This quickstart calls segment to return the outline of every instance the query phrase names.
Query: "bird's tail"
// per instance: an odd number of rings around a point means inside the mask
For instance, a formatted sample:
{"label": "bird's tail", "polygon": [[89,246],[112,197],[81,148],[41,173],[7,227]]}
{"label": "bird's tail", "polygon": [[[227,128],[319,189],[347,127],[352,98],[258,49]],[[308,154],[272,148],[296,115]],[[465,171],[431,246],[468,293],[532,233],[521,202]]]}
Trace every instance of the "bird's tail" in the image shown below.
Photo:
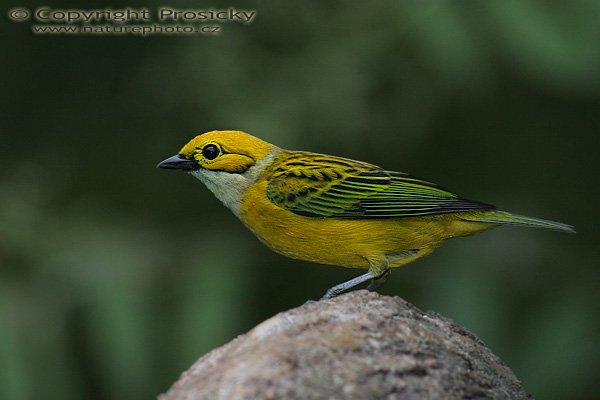
{"label": "bird's tail", "polygon": [[575,233],[574,227],[570,225],[562,223],[536,218],[519,215],[501,211],[494,211],[496,210],[472,213],[460,217],[462,219],[470,221],[506,225],[511,225],[527,227],[544,228],[566,232]]}

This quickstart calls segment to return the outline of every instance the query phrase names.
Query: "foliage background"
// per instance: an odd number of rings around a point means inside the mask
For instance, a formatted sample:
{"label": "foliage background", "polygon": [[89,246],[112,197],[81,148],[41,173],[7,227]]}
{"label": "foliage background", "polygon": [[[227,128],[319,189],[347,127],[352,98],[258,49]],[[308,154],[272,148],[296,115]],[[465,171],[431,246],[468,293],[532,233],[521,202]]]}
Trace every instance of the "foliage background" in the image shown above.
{"label": "foliage background", "polygon": [[[528,0],[460,1],[300,2],[230,0],[207,3],[172,1],[167,5],[180,8],[237,7],[258,11],[252,25],[225,24],[219,37],[33,36],[28,25],[8,21],[5,1],[0,22],[1,61],[0,235],[0,399],[148,399],[165,390],[197,358],[274,314],[320,296],[327,287],[356,275],[358,271],[314,265],[284,258],[265,249],[200,183],[185,174],[153,169],[158,161],[174,153],[192,136],[211,129],[243,129],[286,148],[311,150],[364,160],[433,180],[461,194],[512,211],[572,223],[578,235],[511,228],[498,229],[472,238],[450,241],[430,257],[394,273],[382,292],[402,296],[422,308],[436,310],[472,330],[504,360],[538,399],[586,399],[597,393],[600,321],[598,280],[598,129],[600,121],[600,3],[596,1],[551,2]],[[114,1],[111,7],[146,7],[153,10],[165,3],[148,0],[138,5]],[[70,2],[72,8],[106,7],[105,2]],[[25,0],[17,5],[32,9],[44,5]]]}

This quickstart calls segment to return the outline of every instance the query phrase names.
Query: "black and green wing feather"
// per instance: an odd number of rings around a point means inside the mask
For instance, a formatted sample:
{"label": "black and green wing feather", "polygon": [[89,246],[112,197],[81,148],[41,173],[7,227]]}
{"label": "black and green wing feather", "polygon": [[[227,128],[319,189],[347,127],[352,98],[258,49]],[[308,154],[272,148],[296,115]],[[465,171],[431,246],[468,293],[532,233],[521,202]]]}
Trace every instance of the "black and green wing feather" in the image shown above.
{"label": "black and green wing feather", "polygon": [[461,198],[438,185],[397,172],[386,171],[374,165],[336,157],[300,152],[290,152],[288,157],[270,174],[267,195],[274,204],[300,215],[311,217],[328,217],[344,219],[379,218],[400,218],[486,210],[494,210],[494,206]]}

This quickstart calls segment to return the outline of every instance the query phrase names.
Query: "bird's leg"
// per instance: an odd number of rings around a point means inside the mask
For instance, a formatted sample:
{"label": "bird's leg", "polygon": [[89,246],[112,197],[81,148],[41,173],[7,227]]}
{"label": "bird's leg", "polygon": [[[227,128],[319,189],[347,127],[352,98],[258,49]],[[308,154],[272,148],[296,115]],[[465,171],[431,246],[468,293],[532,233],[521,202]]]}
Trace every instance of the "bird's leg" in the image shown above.
{"label": "bird's leg", "polygon": [[374,277],[370,284],[366,287],[366,290],[370,291],[374,291],[382,285],[387,282],[388,279],[391,271],[392,270],[388,268],[383,271],[379,276]]}
{"label": "bird's leg", "polygon": [[374,277],[370,284],[366,288],[366,290],[371,291],[375,291],[379,287],[384,284],[387,280],[391,271],[389,264],[389,259],[387,255],[383,260],[370,260],[370,271],[373,273]]}
{"label": "bird's leg", "polygon": [[371,279],[375,279],[378,277],[370,272],[366,273],[361,275],[350,280],[343,282],[328,289],[324,295],[321,300],[329,299],[338,295],[362,283]]}

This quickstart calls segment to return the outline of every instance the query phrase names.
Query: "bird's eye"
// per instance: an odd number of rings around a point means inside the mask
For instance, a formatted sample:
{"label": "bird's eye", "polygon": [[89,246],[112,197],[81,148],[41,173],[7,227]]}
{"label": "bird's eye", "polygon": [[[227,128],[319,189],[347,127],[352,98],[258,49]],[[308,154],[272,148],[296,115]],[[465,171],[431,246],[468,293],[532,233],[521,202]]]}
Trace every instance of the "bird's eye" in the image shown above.
{"label": "bird's eye", "polygon": [[202,149],[202,153],[205,158],[209,160],[213,160],[214,159],[220,154],[220,150],[216,145],[212,144],[208,144]]}

